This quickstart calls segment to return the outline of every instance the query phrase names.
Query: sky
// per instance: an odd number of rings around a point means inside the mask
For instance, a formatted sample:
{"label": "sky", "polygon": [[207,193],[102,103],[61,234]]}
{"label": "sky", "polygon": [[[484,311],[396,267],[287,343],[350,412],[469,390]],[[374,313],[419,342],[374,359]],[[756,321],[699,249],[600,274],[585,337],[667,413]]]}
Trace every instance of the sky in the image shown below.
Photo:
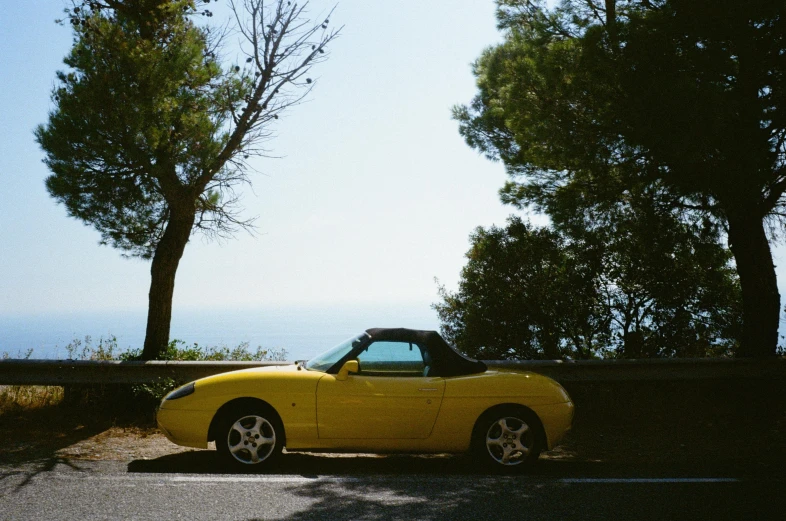
{"label": "sky", "polygon": [[[257,217],[255,235],[240,232],[235,239],[216,243],[194,236],[186,249],[176,279],[174,309],[237,309],[301,305],[329,307],[346,304],[396,304],[415,312],[431,313],[430,305],[438,300],[436,278],[450,290],[456,288],[474,227],[503,224],[514,209],[501,205],[497,192],[506,179],[503,165],[487,160],[465,144],[451,115],[451,106],[471,101],[476,89],[470,65],[485,48],[499,41],[492,0],[341,0],[330,21],[345,28],[331,48],[329,59],[314,70],[315,86],[306,103],[293,108],[279,120],[275,138],[266,144],[277,157],[253,159],[252,186],[243,192],[244,217]],[[0,315],[40,316],[68,312],[145,311],[149,286],[149,262],[122,258],[119,251],[99,244],[98,232],[73,218],[45,192],[44,181],[48,173],[33,137],[34,127],[46,121],[55,74],[71,45],[70,28],[53,23],[68,4],[63,0],[9,1],[0,14],[0,93]],[[313,0],[308,11],[320,20],[334,3]],[[215,24],[228,17],[222,0],[213,7]],[[786,272],[777,268],[783,295]],[[775,250],[776,264],[782,264],[784,249]]]}
{"label": "sky", "polygon": [[[505,180],[503,167],[481,157],[464,143],[449,112],[454,104],[469,102],[475,91],[470,64],[484,48],[498,41],[492,1],[476,0],[374,2],[345,0],[338,5],[330,23],[344,26],[340,38],[331,46],[329,59],[314,69],[315,87],[307,102],[292,109],[278,121],[275,139],[266,144],[276,157],[253,160],[252,186],[243,193],[244,216],[257,218],[255,236],[242,232],[234,239],[216,243],[194,236],[187,247],[177,275],[174,308],[232,307],[350,303],[409,303],[426,308],[438,299],[435,280],[455,288],[474,227],[503,223],[512,210],[499,203],[497,192]],[[9,3],[0,15],[0,32],[5,46],[0,58],[0,113],[2,117],[0,167],[0,314],[33,315],[68,311],[145,310],[149,285],[149,263],[121,257],[119,250],[100,245],[97,231],[70,217],[47,193],[43,183],[48,173],[32,130],[46,120],[56,71],[64,69],[62,58],[72,45],[70,29],[54,23],[68,3],[60,0]],[[317,20],[334,4],[315,0],[308,10]],[[228,15],[223,2],[216,3],[212,20],[219,23]]]}

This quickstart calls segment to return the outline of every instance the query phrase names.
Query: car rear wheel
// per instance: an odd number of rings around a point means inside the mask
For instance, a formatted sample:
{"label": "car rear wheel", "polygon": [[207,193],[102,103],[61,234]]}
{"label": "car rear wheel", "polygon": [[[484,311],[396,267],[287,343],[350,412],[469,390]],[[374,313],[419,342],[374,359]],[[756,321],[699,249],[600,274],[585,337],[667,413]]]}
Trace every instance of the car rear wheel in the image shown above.
{"label": "car rear wheel", "polygon": [[532,465],[537,459],[542,449],[539,430],[540,425],[535,415],[526,409],[513,407],[507,407],[489,411],[478,422],[475,432],[474,448],[476,457],[492,470],[503,472],[516,472],[524,470]]}
{"label": "car rear wheel", "polygon": [[246,468],[267,465],[279,455],[282,449],[283,433],[278,417],[270,411],[261,410],[241,410],[231,411],[224,415],[218,433],[216,444],[219,454],[224,462],[235,467]]}

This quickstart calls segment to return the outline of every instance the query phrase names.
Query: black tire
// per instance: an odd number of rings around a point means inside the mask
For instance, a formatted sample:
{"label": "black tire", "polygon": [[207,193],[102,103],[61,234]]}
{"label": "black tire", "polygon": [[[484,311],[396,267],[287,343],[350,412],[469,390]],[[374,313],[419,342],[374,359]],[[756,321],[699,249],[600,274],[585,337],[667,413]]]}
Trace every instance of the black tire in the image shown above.
{"label": "black tire", "polygon": [[246,470],[266,467],[278,458],[283,448],[284,433],[279,417],[271,409],[258,406],[232,409],[223,414],[218,424],[216,440],[216,446],[219,456],[223,463],[233,468]]}
{"label": "black tire", "polygon": [[491,409],[481,416],[475,426],[472,451],[475,458],[483,467],[494,472],[507,473],[515,473],[527,470],[536,462],[543,448],[542,426],[535,413],[523,407],[505,406]]}

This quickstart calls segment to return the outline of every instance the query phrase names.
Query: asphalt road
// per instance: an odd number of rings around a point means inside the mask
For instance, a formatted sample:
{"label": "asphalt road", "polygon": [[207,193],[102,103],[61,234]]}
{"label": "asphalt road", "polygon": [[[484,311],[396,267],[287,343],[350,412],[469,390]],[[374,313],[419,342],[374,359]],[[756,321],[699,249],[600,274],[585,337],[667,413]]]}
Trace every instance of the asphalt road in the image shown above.
{"label": "asphalt road", "polygon": [[527,475],[511,477],[479,474],[465,458],[368,457],[332,458],[304,455],[287,455],[269,473],[223,474],[216,469],[213,452],[195,452],[127,463],[48,460],[13,466],[0,466],[0,520],[182,519],[187,520],[381,520],[404,519],[433,520],[554,520],[585,519],[786,520],[786,476],[782,469],[706,468],[688,466],[681,468],[611,467],[600,464],[545,461]]}

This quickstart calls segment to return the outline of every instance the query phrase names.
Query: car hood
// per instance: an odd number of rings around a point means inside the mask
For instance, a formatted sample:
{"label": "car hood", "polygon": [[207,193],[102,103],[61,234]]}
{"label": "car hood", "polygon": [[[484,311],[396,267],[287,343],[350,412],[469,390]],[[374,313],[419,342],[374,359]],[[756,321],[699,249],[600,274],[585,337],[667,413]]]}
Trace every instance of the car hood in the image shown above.
{"label": "car hood", "polygon": [[213,384],[226,381],[240,381],[250,379],[257,379],[261,377],[265,378],[269,377],[274,378],[286,376],[293,376],[298,373],[306,372],[305,369],[299,368],[297,364],[288,364],[284,365],[269,365],[219,373],[196,380],[196,385],[201,386]]}

